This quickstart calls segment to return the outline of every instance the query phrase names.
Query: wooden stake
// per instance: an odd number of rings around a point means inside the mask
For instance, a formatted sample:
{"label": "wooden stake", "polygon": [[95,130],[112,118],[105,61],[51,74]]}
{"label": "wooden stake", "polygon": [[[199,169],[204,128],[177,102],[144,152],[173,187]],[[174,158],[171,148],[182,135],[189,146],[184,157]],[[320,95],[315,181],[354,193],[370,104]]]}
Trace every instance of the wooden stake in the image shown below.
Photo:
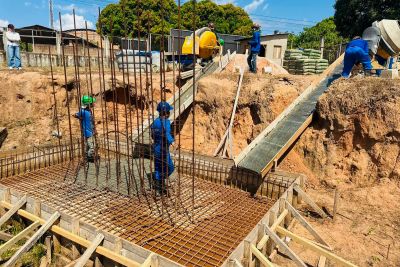
{"label": "wooden stake", "polygon": [[302,197],[305,202],[309,205],[323,218],[327,218],[328,216],[311,198],[308,194],[307,194],[297,185],[295,185],[294,188]]}
{"label": "wooden stake", "polygon": [[90,245],[79,259],[74,266],[75,267],[83,267],[87,262],[96,249],[102,242],[104,239],[104,235],[102,234],[97,234],[97,235]]}
{"label": "wooden stake", "polygon": [[47,236],[45,239],[46,250],[46,254],[47,262],[50,263],[52,262],[52,251],[51,240],[51,236]]}
{"label": "wooden stake", "polygon": [[0,219],[0,226],[1,226],[11,218],[20,208],[26,204],[27,200],[27,198],[25,194],[16,204],[3,215]]}
{"label": "wooden stake", "polygon": [[251,252],[260,262],[263,266],[270,267],[274,267],[274,265],[258,250],[252,243],[251,246]]}
{"label": "wooden stake", "polygon": [[5,267],[14,266],[16,262],[22,254],[26,253],[28,250],[32,248],[32,247],[47,230],[49,230],[52,225],[57,221],[60,216],[60,212],[55,212],[40,228],[19,250],[3,265]]}
{"label": "wooden stake", "polygon": [[281,227],[277,227],[277,231],[284,235],[289,237],[300,244],[301,244],[305,247],[310,249],[326,257],[326,258],[331,260],[343,266],[351,267],[355,267],[357,266],[351,263],[352,262],[347,261],[335,254],[313,243],[309,240],[299,236]]}
{"label": "wooden stake", "polygon": [[286,202],[286,206],[287,208],[292,214],[300,223],[304,228],[308,230],[310,234],[312,234],[314,238],[324,245],[330,248],[330,250],[332,250],[331,246],[326,242],[304,218],[301,215],[293,206],[291,206],[289,202]]}
{"label": "wooden stake", "polygon": [[33,232],[40,224],[40,223],[41,222],[37,221],[33,223],[26,228],[0,247],[0,255],[1,255],[9,249],[15,244],[19,241],[26,237],[29,233]]}
{"label": "wooden stake", "polygon": [[[286,243],[282,241],[276,233],[270,229],[271,228],[266,227],[266,231],[267,233],[275,243],[277,245],[278,245],[280,250],[281,250],[294,261],[297,266],[303,267],[307,267],[303,261],[288,247]],[[282,227],[278,226],[277,229],[283,229]]]}

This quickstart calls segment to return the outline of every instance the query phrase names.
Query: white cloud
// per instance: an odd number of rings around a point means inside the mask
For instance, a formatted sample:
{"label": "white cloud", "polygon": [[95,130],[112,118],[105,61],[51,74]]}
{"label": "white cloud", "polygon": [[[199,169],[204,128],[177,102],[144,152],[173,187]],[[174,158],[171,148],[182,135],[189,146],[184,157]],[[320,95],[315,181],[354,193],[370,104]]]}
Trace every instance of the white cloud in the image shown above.
{"label": "white cloud", "polygon": [[67,12],[72,12],[74,9],[76,13],[82,14],[86,13],[86,9],[78,7],[75,4],[63,5],[56,4],[54,7],[62,12],[62,11]]}
{"label": "white cloud", "polygon": [[27,7],[32,5],[32,3],[30,2],[24,2],[24,5],[27,6]]}
{"label": "white cloud", "polygon": [[262,10],[264,11],[268,9],[269,5],[270,4],[266,3],[263,8]]}
{"label": "white cloud", "polygon": [[230,4],[236,4],[236,1],[234,0],[214,0],[215,3],[219,5]]}
{"label": "white cloud", "polygon": [[244,10],[248,13],[250,13],[256,9],[263,4],[265,0],[253,0],[252,2],[244,7]]}
{"label": "white cloud", "polygon": [[[73,14],[68,13],[66,14],[62,14],[61,17],[62,26],[63,30],[67,30],[74,29],[74,18]],[[76,15],[75,14],[76,28],[79,29],[83,29],[86,27],[85,24],[85,20],[84,16]],[[87,21],[87,24],[88,28],[92,29],[94,28],[94,24],[90,21]],[[59,27],[57,23],[54,24],[57,25],[57,29],[59,29]]]}
{"label": "white cloud", "polygon": [[9,21],[7,20],[0,19],[0,28],[7,27],[9,23]]}

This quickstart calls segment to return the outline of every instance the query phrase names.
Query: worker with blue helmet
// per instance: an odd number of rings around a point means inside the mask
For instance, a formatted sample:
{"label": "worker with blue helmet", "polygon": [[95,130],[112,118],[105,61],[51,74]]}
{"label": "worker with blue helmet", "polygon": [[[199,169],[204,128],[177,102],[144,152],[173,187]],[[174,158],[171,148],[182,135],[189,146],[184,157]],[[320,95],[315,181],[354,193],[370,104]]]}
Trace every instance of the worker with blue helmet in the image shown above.
{"label": "worker with blue helmet", "polygon": [[369,55],[369,51],[368,42],[364,40],[360,37],[356,37],[347,45],[344,58],[344,66],[342,74],[343,77],[348,78],[350,77],[352,69],[353,69],[354,65],[361,63],[363,66],[366,75],[370,75],[372,68],[371,59]]}
{"label": "worker with blue helmet", "polygon": [[168,103],[162,100],[157,106],[157,110],[159,114],[158,118],[154,120],[153,124],[151,126],[151,136],[154,141],[153,148],[155,169],[154,180],[156,190],[160,195],[168,193],[166,189],[166,179],[173,173],[174,169],[174,165],[169,151],[169,147],[173,144],[174,140],[171,133],[171,123],[169,119],[170,111],[174,108]]}

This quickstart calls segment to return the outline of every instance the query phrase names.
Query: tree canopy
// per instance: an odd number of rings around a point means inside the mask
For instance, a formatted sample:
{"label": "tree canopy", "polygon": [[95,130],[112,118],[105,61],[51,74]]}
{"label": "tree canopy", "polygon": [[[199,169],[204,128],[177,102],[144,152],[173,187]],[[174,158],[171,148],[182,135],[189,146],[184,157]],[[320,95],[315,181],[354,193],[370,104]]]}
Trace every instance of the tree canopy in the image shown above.
{"label": "tree canopy", "polygon": [[325,47],[331,47],[345,41],[345,39],[341,37],[339,33],[336,28],[333,16],[329,18],[325,19],[315,25],[316,26],[306,28],[300,33],[297,35],[290,34],[288,42],[289,46],[296,47],[306,48],[319,49],[321,42],[321,38],[324,37]]}
{"label": "tree canopy", "polygon": [[[121,0],[116,4],[108,4],[102,11],[97,26],[98,31],[106,35],[111,34],[115,36],[123,36],[127,35],[128,37],[137,36],[138,28],[141,36],[146,35],[149,26],[151,33],[163,33],[168,34],[170,29],[178,27],[178,8],[174,0]],[[210,0],[202,0],[197,3],[195,7],[196,17],[196,28],[200,28],[208,25],[208,23],[213,22],[217,32],[229,34],[247,35],[251,34],[252,21],[247,13],[242,8],[232,4],[218,5]],[[181,29],[193,29],[193,1],[189,1],[181,6]]]}
{"label": "tree canopy", "polygon": [[371,26],[374,21],[385,19],[400,19],[400,0],[337,0],[335,4],[335,13],[334,20],[338,30],[344,37],[351,37],[362,34],[362,33],[367,27]]}

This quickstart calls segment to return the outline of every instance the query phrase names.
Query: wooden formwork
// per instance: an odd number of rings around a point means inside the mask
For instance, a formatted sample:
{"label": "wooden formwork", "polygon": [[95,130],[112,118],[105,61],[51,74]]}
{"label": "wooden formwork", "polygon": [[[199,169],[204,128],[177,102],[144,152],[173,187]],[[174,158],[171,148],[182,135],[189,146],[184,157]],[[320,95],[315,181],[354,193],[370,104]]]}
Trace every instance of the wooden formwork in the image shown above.
{"label": "wooden formwork", "polygon": [[139,246],[115,236],[107,232],[102,231],[90,224],[86,223],[63,212],[50,207],[31,197],[23,195],[16,191],[0,185],[0,205],[3,209],[10,210],[21,201],[21,199],[26,198],[25,208],[20,208],[15,210],[18,215],[30,221],[34,222],[38,221],[40,225],[44,225],[53,214],[59,213],[59,220],[53,223],[49,230],[55,234],[85,248],[89,248],[92,244],[90,240],[94,240],[101,233],[104,237],[101,246],[96,246],[95,252],[99,255],[104,257],[109,264],[114,263],[120,264],[124,266],[141,266],[151,258],[156,257],[159,266],[177,267],[181,265]]}

